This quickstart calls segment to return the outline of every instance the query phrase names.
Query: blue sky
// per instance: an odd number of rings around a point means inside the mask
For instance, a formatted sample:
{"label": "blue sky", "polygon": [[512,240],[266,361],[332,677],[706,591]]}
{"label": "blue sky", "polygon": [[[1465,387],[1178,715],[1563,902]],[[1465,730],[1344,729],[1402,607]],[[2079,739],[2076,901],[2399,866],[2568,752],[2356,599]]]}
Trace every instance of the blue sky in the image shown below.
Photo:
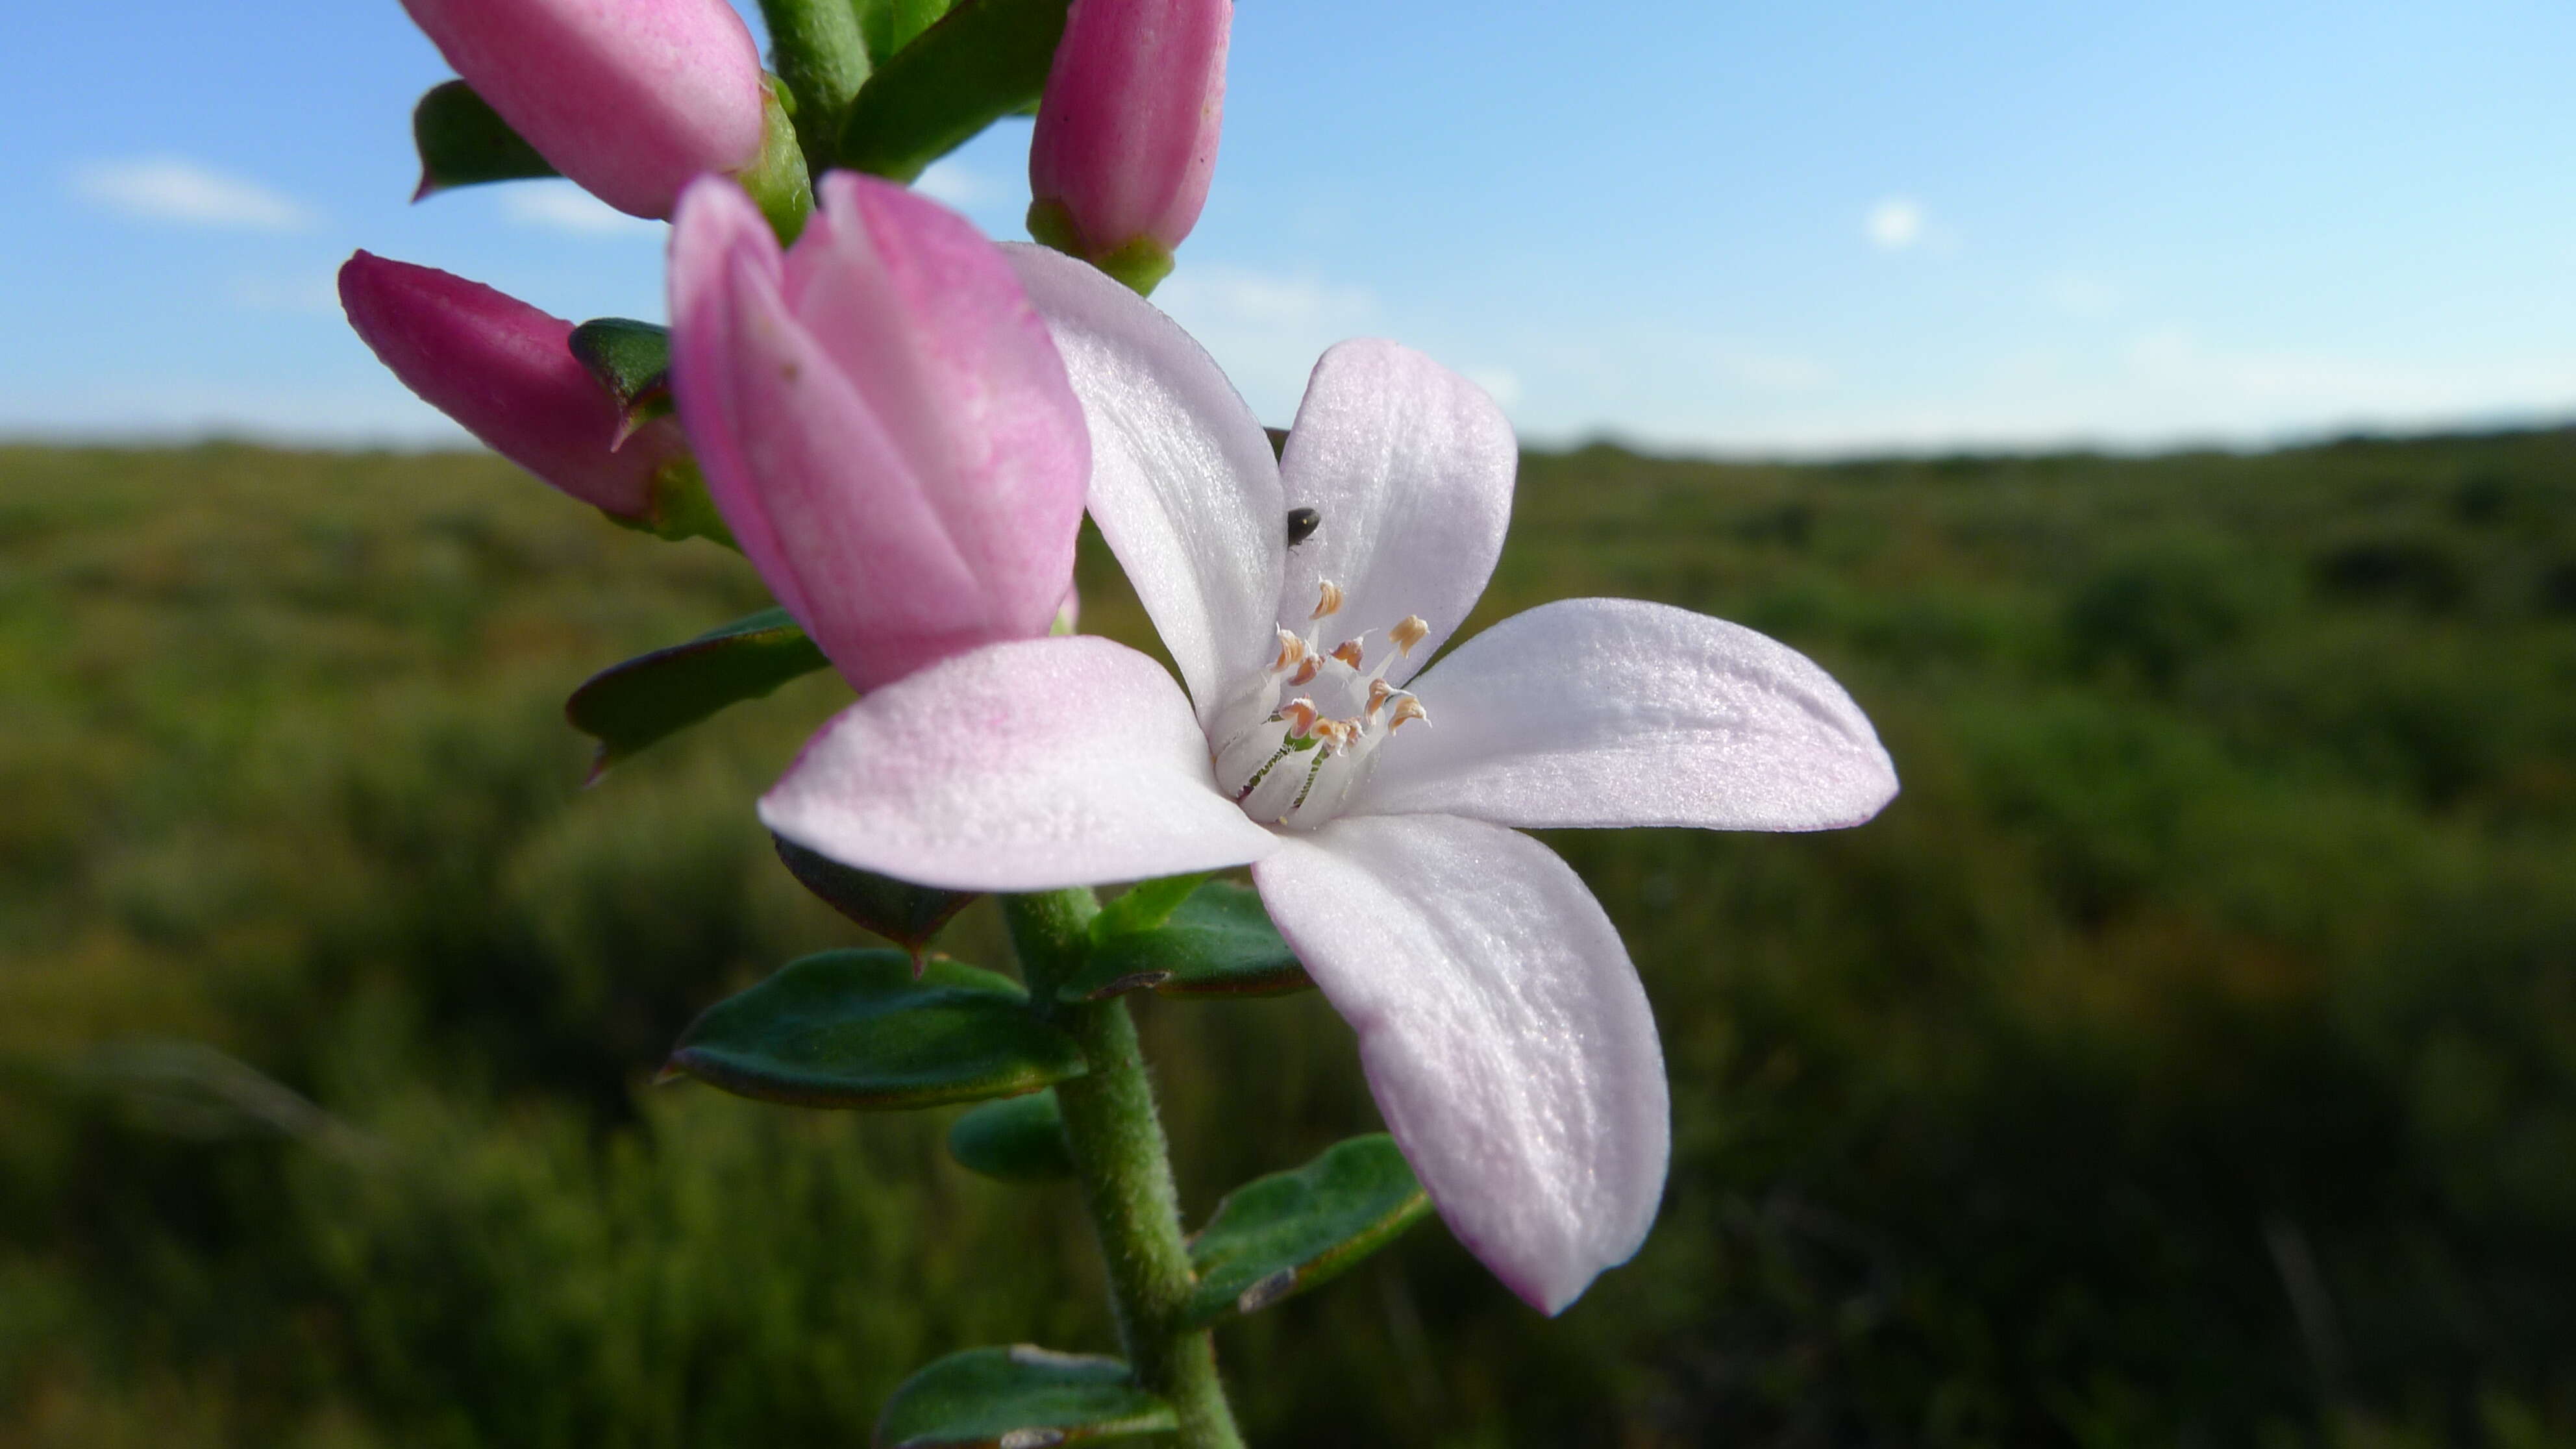
{"label": "blue sky", "polygon": [[[2560,0],[2082,6],[2010,0],[1760,6],[1667,0],[1588,8],[1514,0],[1240,0],[1220,171],[1205,218],[1157,300],[1203,337],[1264,416],[1283,422],[1320,347],[1361,332],[1403,339],[1484,381],[1535,441],[1613,435],[1656,447],[1738,453],[2086,442],[2140,446],[2576,416],[2576,12]],[[660,316],[660,226],[615,218],[561,183],[484,188],[410,205],[409,106],[446,69],[392,0],[131,1],[121,6],[22,5],[0,59],[0,392],[0,435],[243,433],[325,441],[433,441],[454,435],[379,370],[338,319],[330,274],[356,246],[474,276],[562,314]],[[998,236],[1020,236],[1026,125],[1012,123],[947,162],[925,182]]]}

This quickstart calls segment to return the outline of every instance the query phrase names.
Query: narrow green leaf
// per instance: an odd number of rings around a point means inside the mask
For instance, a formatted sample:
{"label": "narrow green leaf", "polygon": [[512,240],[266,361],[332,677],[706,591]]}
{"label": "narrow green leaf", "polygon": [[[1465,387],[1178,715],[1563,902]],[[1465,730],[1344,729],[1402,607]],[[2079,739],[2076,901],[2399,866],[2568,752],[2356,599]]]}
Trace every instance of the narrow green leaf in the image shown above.
{"label": "narrow green leaf", "polygon": [[915,951],[926,945],[959,911],[979,897],[975,894],[920,886],[849,867],[784,838],[772,836],[780,859],[799,883],[856,924]]}
{"label": "narrow green leaf", "polygon": [[910,183],[930,164],[1000,119],[1039,97],[1064,26],[1070,0],[964,0],[876,70],[854,99],[840,142],[843,165]]}
{"label": "narrow green leaf", "polygon": [[1206,882],[1210,875],[1205,872],[1138,882],[1106,905],[1092,921],[1091,932],[1094,942],[1161,926],[1173,912]]}
{"label": "narrow green leaf", "polygon": [[1037,1449],[1071,1443],[1106,1445],[1176,1430],[1177,1420],[1169,1403],[1134,1386],[1127,1365],[1115,1359],[1063,1354],[1028,1345],[970,1350],[938,1360],[909,1379],[887,1403],[873,1434],[877,1449]]}
{"label": "narrow green leaf", "polygon": [[948,1145],[953,1158],[971,1170],[1000,1180],[1022,1182],[1061,1180],[1073,1176],[1075,1168],[1065,1136],[1060,1108],[1053,1088],[1034,1093],[985,1103],[960,1117],[949,1130]]}
{"label": "narrow green leaf", "polygon": [[454,79],[431,88],[414,109],[414,135],[423,172],[414,201],[453,187],[510,180],[553,177],[560,173],[463,81]]}
{"label": "narrow green leaf", "polygon": [[1060,1000],[1090,1003],[1144,988],[1168,997],[1269,996],[1310,989],[1313,984],[1268,917],[1255,890],[1220,879],[1203,884],[1159,924],[1098,939],[1083,968],[1070,976],[1059,989]]}
{"label": "narrow green leaf", "polygon": [[867,1108],[914,1108],[1026,1093],[1087,1070],[1073,1039],[1029,1013],[1026,993],[1007,977],[951,961],[930,960],[916,979],[913,959],[902,951],[838,950],[800,958],[759,984],[708,1009],[682,1036],[668,1068],[742,1096],[809,1106]]}
{"label": "narrow green leaf", "polygon": [[732,622],[686,642],[633,658],[601,672],[576,689],[565,705],[570,724],[599,741],[592,777],[643,749],[738,702],[767,695],[784,683],[829,665],[824,655],[782,609],[773,608]]}
{"label": "narrow green leaf", "polygon": [[1340,1142],[1300,1169],[1257,1179],[1229,1195],[1189,1246],[1201,1282],[1186,1311],[1189,1323],[1202,1326],[1234,1313],[1248,1314],[1333,1278],[1393,1240],[1432,1209],[1430,1202],[1390,1135],[1376,1134]]}
{"label": "narrow green leaf", "polygon": [[954,7],[956,0],[858,0],[860,23],[873,63],[881,67]]}
{"label": "narrow green leaf", "polygon": [[619,443],[645,423],[674,410],[669,387],[669,333],[666,327],[629,319],[604,317],[576,325],[569,338],[570,351],[617,401],[623,414]]}

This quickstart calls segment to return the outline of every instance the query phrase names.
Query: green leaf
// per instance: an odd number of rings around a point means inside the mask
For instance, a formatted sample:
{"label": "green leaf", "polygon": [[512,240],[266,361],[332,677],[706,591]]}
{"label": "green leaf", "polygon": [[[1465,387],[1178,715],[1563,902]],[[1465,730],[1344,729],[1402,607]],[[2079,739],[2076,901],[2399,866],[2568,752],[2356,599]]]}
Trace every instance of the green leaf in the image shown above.
{"label": "green leaf", "polygon": [[423,171],[414,201],[453,187],[502,181],[553,177],[560,173],[462,80],[452,80],[429,89],[414,110],[414,135]]}
{"label": "green leaf", "polygon": [[1169,1403],[1134,1386],[1127,1365],[1115,1359],[1063,1354],[1028,1345],[970,1350],[938,1360],[909,1379],[888,1402],[874,1431],[876,1449],[1036,1449],[1069,1443],[1110,1444],[1176,1430],[1177,1419]]}
{"label": "green leaf", "polygon": [[623,318],[602,318],[576,325],[569,338],[570,351],[617,401],[623,415],[617,442],[621,443],[642,425],[674,410],[669,387],[669,333],[666,327]]}
{"label": "green leaf", "polygon": [[1061,1180],[1075,1175],[1056,1093],[1049,1089],[1028,1095],[989,1102],[961,1116],[951,1127],[947,1142],[952,1156],[968,1169],[1000,1180],[1026,1182]]}
{"label": "green leaf", "polygon": [[1185,1315],[1194,1327],[1236,1313],[1248,1314],[1332,1279],[1389,1242],[1429,1212],[1432,1204],[1390,1135],[1376,1134],[1340,1142],[1298,1170],[1260,1178],[1230,1194],[1189,1246],[1200,1281]]}
{"label": "green leaf", "polygon": [[780,860],[799,883],[856,924],[915,951],[924,946],[960,911],[979,897],[975,894],[920,886],[849,867],[784,838],[772,836]]}
{"label": "green leaf", "polygon": [[599,741],[591,778],[643,749],[738,702],[767,695],[784,683],[829,665],[825,656],[782,609],[773,608],[732,622],[686,642],[633,658],[601,672],[576,689],[566,703],[566,718],[577,729]]}
{"label": "green leaf", "polygon": [[858,0],[860,23],[867,47],[875,65],[882,66],[952,9],[957,0]]}
{"label": "green leaf", "polygon": [[1105,906],[1093,919],[1090,932],[1095,942],[1158,927],[1209,879],[1209,873],[1205,872],[1138,882]]}
{"label": "green leaf", "polygon": [[916,1108],[1030,1092],[1087,1070],[1073,1038],[1031,1014],[1022,988],[1005,976],[946,960],[928,961],[916,980],[913,959],[899,950],[830,951],[794,961],[759,984],[708,1009],[682,1036],[668,1068],[738,1095],[813,1107]]}
{"label": "green leaf", "polygon": [[1059,989],[1059,1000],[1091,1003],[1147,987],[1167,997],[1266,996],[1311,989],[1312,983],[1268,917],[1255,890],[1221,879],[1203,884],[1156,926],[1098,938],[1083,968],[1070,976]]}
{"label": "green leaf", "polygon": [[875,71],[853,101],[839,149],[843,165],[909,183],[931,163],[998,121],[1039,97],[1064,26],[1070,0],[964,0]]}

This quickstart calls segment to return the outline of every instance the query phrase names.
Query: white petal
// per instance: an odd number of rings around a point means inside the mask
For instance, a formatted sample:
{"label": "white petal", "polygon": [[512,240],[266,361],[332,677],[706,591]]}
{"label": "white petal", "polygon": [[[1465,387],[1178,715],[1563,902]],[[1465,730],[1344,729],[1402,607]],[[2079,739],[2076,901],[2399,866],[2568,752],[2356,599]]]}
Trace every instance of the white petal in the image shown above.
{"label": "white petal", "polygon": [[1105,639],[1075,636],[995,645],[943,662],[871,694],[826,723],[759,805],[760,820],[778,834],[846,864],[917,883],[962,890],[1029,891],[1210,870],[1257,860],[1277,842],[1216,790],[1203,737],[1171,675],[1148,657]]}
{"label": "white petal", "polygon": [[1799,831],[1851,826],[1872,817],[1898,790],[1893,766],[1862,711],[1830,676],[1805,656],[1752,630],[1670,606],[1626,600],[1582,599],[1556,602],[1511,617],[1463,644],[1414,685],[1428,725],[1406,725],[1380,747],[1372,775],[1347,806],[1351,811],[1452,813],[1521,827],[1664,826]]}
{"label": "white petal", "polygon": [[[1517,465],[1517,446],[1508,422],[1481,388],[1419,353],[1391,342],[1363,338],[1338,344],[1317,363],[1280,461],[1288,506],[1318,509],[1320,522],[1309,540],[1290,551],[1277,623],[1306,633],[1322,579],[1344,588],[1344,612],[1321,626],[1326,649],[1362,629],[1386,630],[1411,614],[1425,618],[1432,631],[1388,677],[1399,685],[1433,656],[1480,597],[1501,550]],[[1388,641],[1381,634],[1366,641],[1372,668]]]}
{"label": "white petal", "polygon": [[1615,930],[1575,872],[1538,842],[1501,828],[1455,817],[1346,817],[1310,835],[1290,834],[1253,872],[1269,913],[1321,989],[1357,1033],[1367,1077],[1389,1127],[1458,1240],[1531,1305],[1553,1314],[1572,1302],[1601,1270],[1627,1260],[1642,1243],[1657,1209],[1669,1157],[1669,1105],[1659,1046],[1645,994]]}
{"label": "white petal", "polygon": [[1188,684],[1203,722],[1214,725],[1233,690],[1244,687],[1276,651],[1271,618],[1278,602],[1285,527],[1277,464],[1257,420],[1210,357],[1174,321],[1090,265],[1041,247],[1014,243],[1004,248],[1058,345],[1091,434],[1093,464],[1089,508]]}

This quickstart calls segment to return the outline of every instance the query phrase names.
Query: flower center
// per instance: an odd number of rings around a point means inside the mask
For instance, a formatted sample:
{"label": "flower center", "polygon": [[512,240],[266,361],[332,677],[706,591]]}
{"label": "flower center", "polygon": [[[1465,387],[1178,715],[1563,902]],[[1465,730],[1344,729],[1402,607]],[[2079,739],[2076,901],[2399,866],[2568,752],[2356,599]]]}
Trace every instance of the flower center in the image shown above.
{"label": "flower center", "polygon": [[1267,714],[1234,731],[1215,750],[1216,777],[1251,818],[1265,824],[1313,828],[1337,816],[1348,797],[1367,776],[1378,747],[1403,724],[1429,720],[1418,698],[1385,682],[1389,670],[1429,636],[1427,621],[1410,615],[1387,629],[1364,629],[1326,647],[1325,640],[1338,636],[1344,591],[1325,580],[1306,635],[1279,630],[1279,651],[1268,667]]}

